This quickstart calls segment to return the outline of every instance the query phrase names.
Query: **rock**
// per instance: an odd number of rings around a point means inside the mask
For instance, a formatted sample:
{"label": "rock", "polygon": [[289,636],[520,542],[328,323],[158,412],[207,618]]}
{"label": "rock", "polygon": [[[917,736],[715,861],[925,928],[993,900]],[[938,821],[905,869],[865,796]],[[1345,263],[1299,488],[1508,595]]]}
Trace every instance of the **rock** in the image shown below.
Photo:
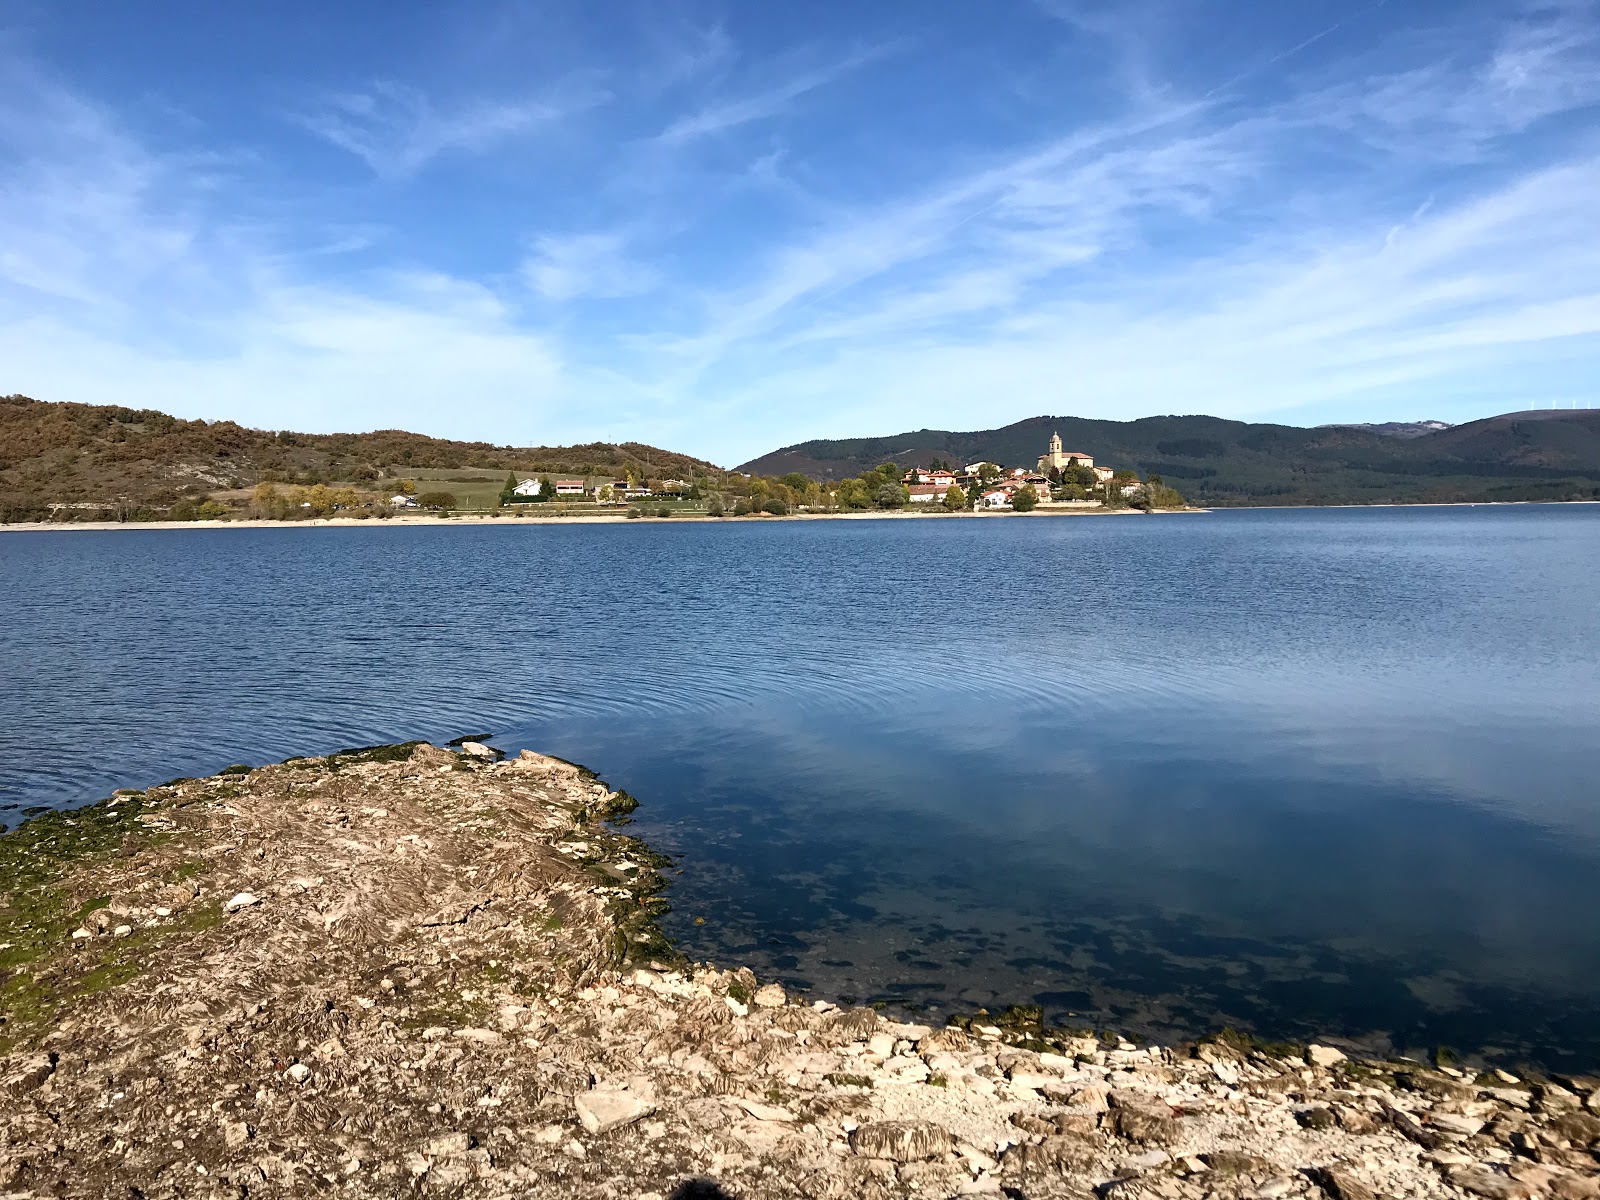
{"label": "rock", "polygon": [[776,983],[770,983],[758,989],[755,993],[753,998],[754,1006],[762,1008],[781,1008],[786,1005],[787,999],[785,991],[781,985]]}
{"label": "rock", "polygon": [[1375,1200],[1374,1192],[1343,1167],[1326,1167],[1313,1172],[1315,1179],[1332,1200]]}
{"label": "rock", "polygon": [[1427,1149],[1436,1150],[1444,1148],[1448,1141],[1445,1136],[1432,1130],[1426,1129],[1411,1115],[1391,1106],[1385,1106],[1385,1114],[1390,1124],[1406,1138]]}
{"label": "rock", "polygon": [[850,1134],[849,1142],[852,1150],[860,1156],[904,1163],[940,1157],[955,1150],[955,1141],[944,1128],[928,1122],[912,1121],[887,1121],[862,1124]]}
{"label": "rock", "polygon": [[94,936],[91,931],[84,927],[80,927],[72,932],[71,939],[74,940],[90,939]]}
{"label": "rock", "polygon": [[1169,1146],[1178,1139],[1178,1126],[1174,1119],[1150,1110],[1134,1109],[1119,1109],[1112,1114],[1112,1127],[1116,1134],[1137,1144],[1151,1146]]}
{"label": "rock", "polygon": [[497,755],[496,751],[479,742],[473,741],[464,741],[459,745],[463,753],[481,759],[495,759]]}
{"label": "rock", "polygon": [[231,1149],[235,1149],[245,1144],[252,1136],[252,1131],[246,1123],[241,1121],[226,1121],[222,1125],[225,1145]]}
{"label": "rock", "polygon": [[1515,1085],[1520,1083],[1521,1081],[1517,1076],[1497,1067],[1490,1073],[1503,1084],[1510,1085]]}
{"label": "rock", "polygon": [[285,1073],[290,1080],[297,1084],[302,1085],[310,1079],[311,1073],[310,1069],[301,1063],[295,1063],[288,1067]]}
{"label": "rock", "polygon": [[1312,1044],[1307,1047],[1307,1059],[1316,1067],[1329,1068],[1346,1059],[1346,1055],[1334,1047]]}
{"label": "rock", "polygon": [[1199,1155],[1212,1173],[1220,1177],[1229,1178],[1241,1176],[1260,1176],[1272,1170],[1271,1164],[1266,1160],[1254,1154],[1233,1150],[1219,1150]]}
{"label": "rock", "polygon": [[741,1098],[734,1100],[736,1104],[747,1113],[758,1120],[772,1122],[792,1122],[796,1120],[795,1114],[786,1109]]}
{"label": "rock", "polygon": [[639,1095],[621,1089],[594,1089],[574,1097],[574,1105],[584,1129],[594,1135],[600,1135],[633,1123],[654,1112],[656,1106]]}
{"label": "rock", "polygon": [[725,1005],[736,1017],[746,1017],[749,1013],[749,1007],[745,1004],[737,1000],[730,996],[723,997]]}
{"label": "rock", "polygon": [[241,892],[236,894],[225,903],[224,908],[226,912],[230,913],[261,904],[260,898],[248,892]]}
{"label": "rock", "polygon": [[1487,1123],[1483,1120],[1449,1112],[1434,1111],[1428,1115],[1428,1125],[1460,1138],[1475,1136]]}
{"label": "rock", "polygon": [[55,1073],[59,1057],[53,1052],[19,1056],[18,1067],[6,1077],[7,1090],[15,1094],[21,1094],[39,1089]]}
{"label": "rock", "polygon": [[1350,1134],[1364,1135],[1375,1133],[1379,1126],[1379,1121],[1369,1113],[1346,1105],[1336,1105],[1331,1107],[1339,1127]]}
{"label": "rock", "polygon": [[1323,1131],[1333,1128],[1337,1123],[1336,1117],[1329,1108],[1321,1106],[1313,1106],[1296,1112],[1295,1117],[1301,1127],[1315,1131]]}
{"label": "rock", "polygon": [[1449,1182],[1471,1195],[1484,1197],[1488,1200],[1531,1200],[1535,1193],[1529,1186],[1484,1166],[1454,1168],[1448,1175]]}
{"label": "rock", "polygon": [[431,1158],[442,1158],[457,1157],[467,1154],[471,1147],[471,1138],[466,1132],[452,1131],[432,1137],[424,1146],[424,1153]]}
{"label": "rock", "polygon": [[133,931],[132,926],[127,924],[119,924],[113,930],[111,935],[115,938],[125,938],[131,935]]}

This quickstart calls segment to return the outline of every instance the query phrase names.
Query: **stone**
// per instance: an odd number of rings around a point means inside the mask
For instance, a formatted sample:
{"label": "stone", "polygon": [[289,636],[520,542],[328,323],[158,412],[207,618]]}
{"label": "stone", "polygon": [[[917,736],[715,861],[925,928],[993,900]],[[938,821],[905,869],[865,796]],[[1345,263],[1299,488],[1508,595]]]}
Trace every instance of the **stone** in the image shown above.
{"label": "stone", "polygon": [[1471,1195],[1484,1197],[1488,1200],[1531,1200],[1535,1193],[1529,1186],[1486,1167],[1474,1166],[1453,1169],[1448,1175],[1449,1182]]}
{"label": "stone", "polygon": [[229,899],[224,906],[226,912],[233,913],[249,907],[255,906],[261,903],[259,898],[248,892],[239,892]]}
{"label": "stone", "polygon": [[574,1105],[584,1129],[591,1134],[599,1135],[624,1127],[653,1113],[656,1106],[641,1096],[622,1089],[594,1089],[574,1097]]}
{"label": "stone", "polygon": [[796,1120],[795,1114],[786,1109],[741,1098],[734,1100],[736,1104],[747,1113],[758,1120],[770,1122],[792,1122]]}
{"label": "stone", "polygon": [[481,743],[474,741],[465,741],[459,744],[462,752],[477,758],[486,759],[493,759],[498,756],[494,750]]}
{"label": "stone", "polygon": [[781,985],[776,983],[770,983],[758,989],[754,995],[753,1000],[755,1006],[761,1008],[781,1008],[786,1005],[787,999],[785,991]]}
{"label": "stone", "polygon": [[243,1145],[252,1138],[251,1128],[243,1121],[225,1121],[223,1125],[224,1142],[228,1148],[235,1149]]}
{"label": "stone", "polygon": [[1112,1126],[1116,1134],[1137,1144],[1151,1146],[1169,1146],[1178,1139],[1178,1126],[1174,1119],[1147,1109],[1124,1108],[1112,1113]]}
{"label": "stone", "polygon": [[1316,1067],[1329,1068],[1346,1059],[1346,1055],[1334,1047],[1312,1044],[1307,1047],[1307,1059]]}
{"label": "stone", "polygon": [[56,1071],[58,1056],[54,1053],[39,1053],[21,1056],[17,1068],[6,1077],[7,1090],[15,1094],[30,1092],[42,1087]]}
{"label": "stone", "polygon": [[127,924],[119,924],[113,930],[111,935],[115,938],[125,938],[131,935],[133,931],[132,926]]}
{"label": "stone", "polygon": [[1352,1174],[1348,1169],[1341,1167],[1326,1167],[1315,1172],[1314,1177],[1319,1184],[1332,1200],[1375,1200],[1375,1193]]}
{"label": "stone", "polygon": [[288,1067],[284,1074],[294,1083],[302,1085],[310,1079],[311,1073],[310,1069],[301,1063],[295,1063]]}
{"label": "stone", "polygon": [[452,1131],[430,1138],[424,1147],[424,1153],[431,1158],[439,1158],[458,1157],[466,1154],[471,1148],[471,1138],[466,1132]]}
{"label": "stone", "polygon": [[887,1121],[861,1124],[849,1136],[850,1147],[857,1155],[903,1163],[940,1157],[955,1150],[955,1141],[943,1127],[928,1122],[914,1121]]}
{"label": "stone", "polygon": [[1483,1120],[1449,1112],[1433,1111],[1428,1116],[1428,1125],[1452,1135],[1464,1138],[1476,1135],[1487,1123]]}

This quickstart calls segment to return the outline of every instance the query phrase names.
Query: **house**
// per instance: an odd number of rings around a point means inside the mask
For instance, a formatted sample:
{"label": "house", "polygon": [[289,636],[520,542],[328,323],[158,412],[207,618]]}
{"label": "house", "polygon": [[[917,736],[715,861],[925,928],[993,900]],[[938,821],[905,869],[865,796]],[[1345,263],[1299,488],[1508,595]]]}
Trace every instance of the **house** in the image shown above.
{"label": "house", "polygon": [[945,488],[934,484],[915,483],[908,486],[910,502],[914,504],[928,504],[942,501]]}
{"label": "house", "polygon": [[1011,500],[1011,492],[1005,489],[997,489],[982,493],[979,503],[982,507],[994,509],[1009,507]]}
{"label": "house", "polygon": [[956,477],[953,472],[946,470],[936,470],[928,473],[928,481],[936,486],[948,487],[956,483]]}
{"label": "house", "polygon": [[902,481],[908,485],[927,484],[931,482],[931,476],[927,470],[913,467],[905,472],[902,477]]}
{"label": "house", "polygon": [[390,502],[391,506],[398,508],[404,508],[417,507],[417,501],[411,496],[402,494],[398,494],[391,497]]}
{"label": "house", "polygon": [[1115,476],[1115,471],[1109,467],[1101,466],[1092,466],[1092,464],[1085,464],[1091,466],[1096,476],[1097,482],[1102,483],[1110,481]]}
{"label": "house", "polygon": [[687,491],[690,485],[682,481],[674,479],[665,479],[661,481],[660,490],[663,493],[675,493]]}
{"label": "house", "polygon": [[540,480],[530,478],[520,481],[512,490],[513,495],[527,498],[536,497],[540,490]]}
{"label": "house", "polygon": [[559,497],[580,497],[586,494],[585,482],[581,479],[559,479],[554,482],[555,494]]}

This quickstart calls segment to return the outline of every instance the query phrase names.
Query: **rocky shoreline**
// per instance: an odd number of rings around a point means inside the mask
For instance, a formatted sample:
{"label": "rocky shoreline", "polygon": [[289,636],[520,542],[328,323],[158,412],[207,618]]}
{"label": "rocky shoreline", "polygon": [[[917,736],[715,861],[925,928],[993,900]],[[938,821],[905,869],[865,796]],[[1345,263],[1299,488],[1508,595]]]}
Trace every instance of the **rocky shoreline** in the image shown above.
{"label": "rocky shoreline", "polygon": [[749,973],[681,962],[659,932],[660,860],[609,821],[633,803],[578,766],[528,752],[510,761],[470,741],[459,750],[419,744],[308,758],[122,794],[92,808],[40,817],[0,840],[0,1196],[284,1196],[865,1197],[988,1195],[1055,1197],[1600,1197],[1600,1079],[1471,1074],[1410,1061],[1356,1061],[1327,1046],[1266,1046],[1233,1036],[1163,1048],[1045,1029],[1028,1009],[939,1029],[889,1020],[871,1009],[799,1003]]}

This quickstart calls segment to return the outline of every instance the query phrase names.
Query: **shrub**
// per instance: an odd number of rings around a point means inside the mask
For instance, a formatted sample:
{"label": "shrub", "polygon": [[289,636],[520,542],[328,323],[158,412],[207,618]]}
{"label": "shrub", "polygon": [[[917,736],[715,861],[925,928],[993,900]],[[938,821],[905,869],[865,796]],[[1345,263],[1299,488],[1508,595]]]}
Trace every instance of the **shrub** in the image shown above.
{"label": "shrub", "polygon": [[773,499],[766,502],[763,507],[763,511],[769,514],[777,516],[783,516],[788,514],[788,506],[782,501],[777,499]]}
{"label": "shrub", "polygon": [[672,516],[672,508],[663,506],[656,509],[655,515],[659,518],[668,518]]}
{"label": "shrub", "polygon": [[636,507],[630,507],[627,513],[627,519],[638,519],[642,517],[641,511]]}
{"label": "shrub", "polygon": [[1012,501],[1013,510],[1019,512],[1030,512],[1038,505],[1038,495],[1033,485],[1024,485],[1013,494]]}
{"label": "shrub", "polygon": [[457,504],[457,499],[454,494],[446,491],[434,491],[423,493],[417,496],[417,502],[420,507],[439,511],[454,509]]}

